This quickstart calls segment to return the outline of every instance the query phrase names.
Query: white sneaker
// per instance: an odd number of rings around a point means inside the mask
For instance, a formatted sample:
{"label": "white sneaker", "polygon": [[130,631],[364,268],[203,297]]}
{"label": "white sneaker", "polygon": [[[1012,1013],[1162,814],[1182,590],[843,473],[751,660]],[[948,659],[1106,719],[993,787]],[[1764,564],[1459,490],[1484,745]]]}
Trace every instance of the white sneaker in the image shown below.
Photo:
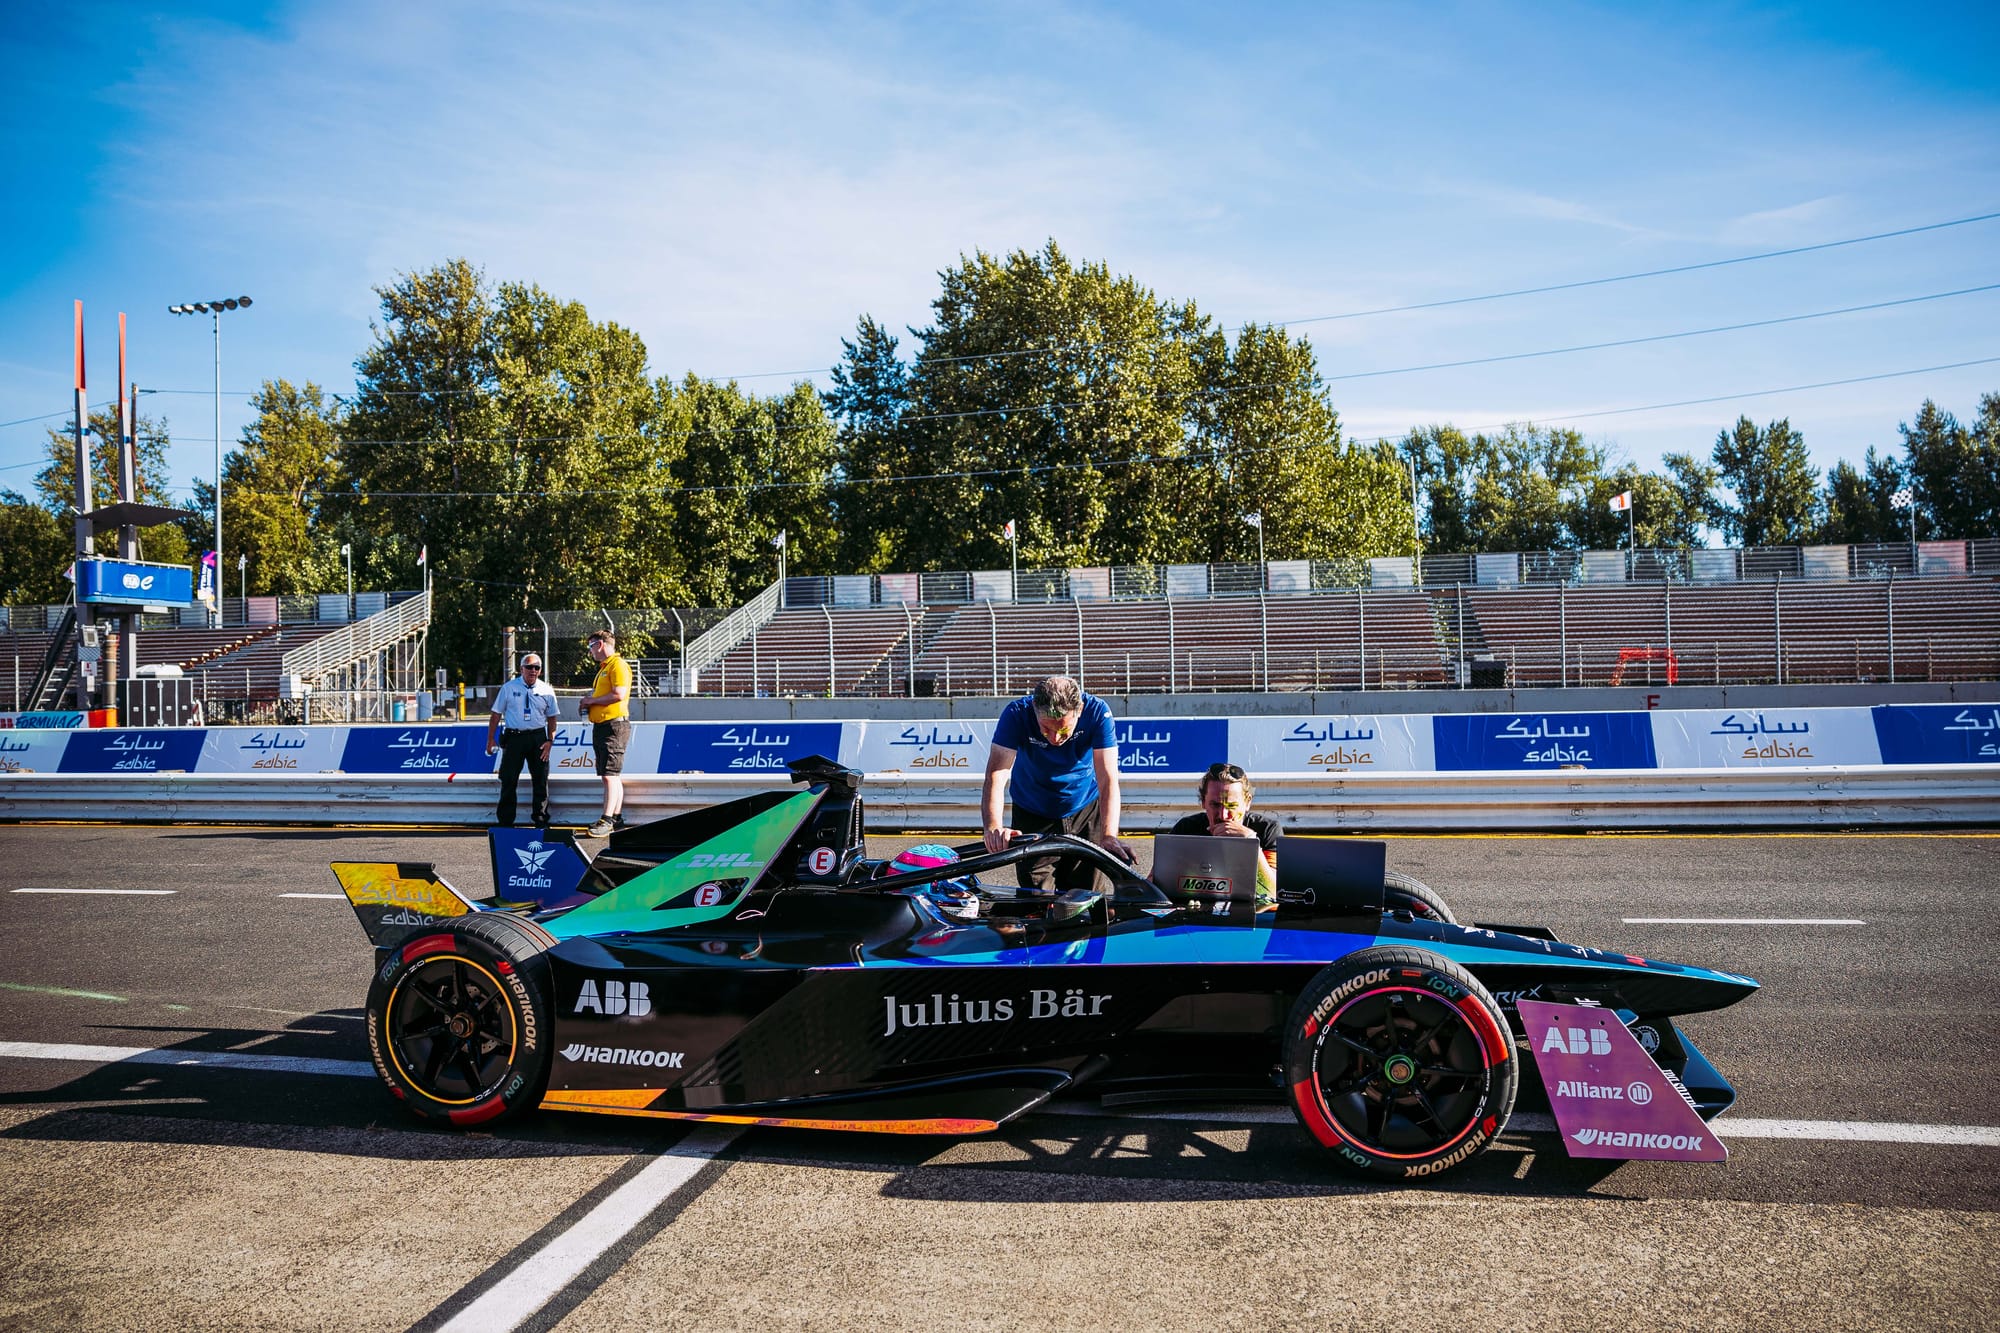
{"label": "white sneaker", "polygon": [[607,818],[600,818],[587,828],[582,835],[587,838],[600,838],[608,836],[613,830],[614,826],[611,820]]}

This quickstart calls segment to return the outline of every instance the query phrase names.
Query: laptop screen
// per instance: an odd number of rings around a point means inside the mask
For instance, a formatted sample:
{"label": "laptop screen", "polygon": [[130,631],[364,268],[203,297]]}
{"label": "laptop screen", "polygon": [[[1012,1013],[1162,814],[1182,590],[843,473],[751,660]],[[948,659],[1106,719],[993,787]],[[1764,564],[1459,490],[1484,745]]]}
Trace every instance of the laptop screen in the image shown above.
{"label": "laptop screen", "polygon": [[1277,888],[1280,905],[1293,904],[1378,913],[1382,908],[1386,844],[1379,841],[1282,835],[1277,850]]}
{"label": "laptop screen", "polygon": [[1254,838],[1182,834],[1162,834],[1155,837],[1152,880],[1169,898],[1179,901],[1255,903],[1255,881],[1259,844]]}

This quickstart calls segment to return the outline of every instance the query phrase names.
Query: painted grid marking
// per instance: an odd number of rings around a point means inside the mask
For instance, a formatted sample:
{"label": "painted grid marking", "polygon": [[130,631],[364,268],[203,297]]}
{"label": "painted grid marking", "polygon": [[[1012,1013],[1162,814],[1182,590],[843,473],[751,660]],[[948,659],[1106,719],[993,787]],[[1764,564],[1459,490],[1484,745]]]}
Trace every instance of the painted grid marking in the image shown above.
{"label": "painted grid marking", "polygon": [[278,898],[293,899],[308,899],[345,900],[345,895],[340,893],[287,892],[278,894]]}
{"label": "painted grid marking", "polygon": [[1656,917],[1652,918],[1620,918],[1623,924],[1730,925],[1843,926],[1863,926],[1868,923],[1860,919],[1818,918],[1675,918]]}
{"label": "painted grid marking", "polygon": [[620,1187],[595,1208],[439,1328],[439,1333],[485,1333],[516,1328],[553,1299],[574,1279],[686,1185],[742,1132],[742,1127],[704,1126],[696,1129]]}
{"label": "painted grid marking", "polygon": [[64,888],[52,887],[25,887],[12,890],[15,894],[96,895],[173,896],[178,891],[167,889]]}

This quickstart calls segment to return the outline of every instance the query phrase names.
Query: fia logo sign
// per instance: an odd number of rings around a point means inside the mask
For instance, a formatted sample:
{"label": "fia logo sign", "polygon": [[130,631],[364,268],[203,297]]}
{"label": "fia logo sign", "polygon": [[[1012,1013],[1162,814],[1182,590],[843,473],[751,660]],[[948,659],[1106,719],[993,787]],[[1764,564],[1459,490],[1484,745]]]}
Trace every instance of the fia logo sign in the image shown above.
{"label": "fia logo sign", "polygon": [[652,1012],[649,983],[637,981],[603,980],[601,995],[598,983],[595,979],[585,979],[573,1011],[577,1015],[589,1012],[608,1017],[626,1015],[640,1018]]}

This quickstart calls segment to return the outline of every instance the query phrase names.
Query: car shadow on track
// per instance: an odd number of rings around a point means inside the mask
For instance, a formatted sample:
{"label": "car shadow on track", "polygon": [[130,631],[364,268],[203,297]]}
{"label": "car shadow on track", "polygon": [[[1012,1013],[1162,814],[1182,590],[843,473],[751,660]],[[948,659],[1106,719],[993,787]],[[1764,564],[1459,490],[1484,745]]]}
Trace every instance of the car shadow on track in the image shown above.
{"label": "car shadow on track", "polygon": [[[46,1108],[46,1113],[0,1130],[0,1139],[229,1145],[252,1139],[304,1151],[409,1160],[628,1154],[658,1149],[689,1131],[691,1125],[543,1111],[488,1132],[445,1130],[416,1121],[395,1103],[365,1062],[357,1010],[344,1008],[298,1018],[284,1027],[115,1028],[118,1033],[168,1037],[144,1058],[99,1065],[65,1078],[63,1062],[19,1062],[0,1096],[0,1109]],[[1344,1172],[1294,1124],[1202,1123],[1197,1107],[1182,1121],[1037,1114],[983,1137],[950,1138],[759,1128],[736,1142],[731,1158],[887,1173],[884,1196],[939,1201],[1008,1201],[1018,1197],[1024,1175],[1064,1177],[1063,1196],[1112,1201],[1165,1187],[1197,1197],[1274,1198],[1408,1188],[1356,1179]],[[1626,1198],[1606,1185],[1621,1163],[1569,1159],[1559,1151],[1538,1151],[1533,1138],[1509,1138],[1437,1182],[1453,1192],[1563,1197]],[[219,1054],[305,1061],[302,1069],[245,1068],[196,1062]]]}

